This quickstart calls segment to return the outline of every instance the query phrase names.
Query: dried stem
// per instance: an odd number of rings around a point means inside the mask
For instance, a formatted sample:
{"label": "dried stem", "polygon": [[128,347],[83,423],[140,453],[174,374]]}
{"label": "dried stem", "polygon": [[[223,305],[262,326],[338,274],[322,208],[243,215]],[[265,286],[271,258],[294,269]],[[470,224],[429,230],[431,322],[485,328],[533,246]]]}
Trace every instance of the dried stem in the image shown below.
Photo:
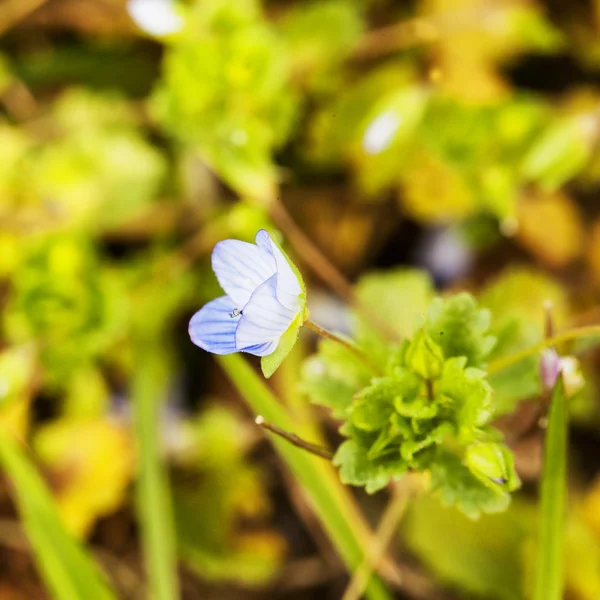
{"label": "dried stem", "polygon": [[281,201],[277,199],[271,203],[270,215],[277,227],[282,230],[288,240],[292,245],[303,262],[313,270],[315,274],[343,300],[354,307],[384,338],[394,341],[397,337],[387,324],[375,314],[356,295],[351,284],[295,222]]}
{"label": "dried stem", "polygon": [[553,316],[553,303],[548,299],[544,304],[544,327],[545,339],[553,338],[555,331]]}
{"label": "dried stem", "polygon": [[308,442],[304,440],[295,434],[286,431],[277,426],[266,421],[260,414],[255,420],[256,424],[286,440],[293,445],[322,458],[329,460],[333,459],[333,453],[329,450],[319,445]]}

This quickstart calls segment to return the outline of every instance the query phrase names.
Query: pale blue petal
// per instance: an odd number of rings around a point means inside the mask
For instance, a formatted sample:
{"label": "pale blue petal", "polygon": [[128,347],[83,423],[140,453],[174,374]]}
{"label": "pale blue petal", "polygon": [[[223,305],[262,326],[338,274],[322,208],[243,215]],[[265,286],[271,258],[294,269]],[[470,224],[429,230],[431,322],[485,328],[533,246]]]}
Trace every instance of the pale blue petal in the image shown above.
{"label": "pale blue petal", "polygon": [[245,307],[236,331],[236,346],[238,350],[244,351],[255,346],[269,342],[274,342],[287,330],[297,313],[288,309],[280,303],[276,296],[277,282],[277,275],[274,275],[258,287]]}
{"label": "pale blue petal", "polygon": [[237,308],[241,309],[246,305],[255,289],[276,272],[276,263],[272,253],[253,244],[237,240],[226,240],[217,243],[212,253],[212,267],[221,286],[225,292],[236,304]]}
{"label": "pale blue petal", "polygon": [[276,244],[275,244],[266,230],[260,230],[257,234],[255,240],[258,247],[262,249],[269,250],[275,260],[278,277],[276,294],[278,299],[281,304],[290,310],[297,312],[300,306],[300,301],[299,297],[302,292],[302,289],[297,277],[286,258]]}
{"label": "pale blue petal", "polygon": [[188,330],[193,343],[207,351],[217,354],[229,354],[237,351],[236,344],[236,331],[241,315],[231,316],[237,305],[227,296],[223,296],[208,303],[194,315],[190,321]]}
{"label": "pale blue petal", "polygon": [[271,342],[265,342],[265,343],[250,347],[244,349],[243,352],[252,354],[256,356],[266,356],[274,352],[277,347],[279,343],[279,337],[277,339]]}

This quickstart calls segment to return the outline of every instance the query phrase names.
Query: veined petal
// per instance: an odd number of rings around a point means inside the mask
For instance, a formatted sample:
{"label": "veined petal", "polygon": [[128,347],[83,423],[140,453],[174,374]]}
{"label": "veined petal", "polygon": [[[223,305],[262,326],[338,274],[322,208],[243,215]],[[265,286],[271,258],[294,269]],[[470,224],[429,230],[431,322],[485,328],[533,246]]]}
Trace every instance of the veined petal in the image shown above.
{"label": "veined petal", "polygon": [[269,251],[275,260],[276,268],[278,274],[276,295],[280,303],[285,307],[293,311],[297,311],[300,306],[300,301],[299,297],[302,292],[301,286],[296,275],[292,269],[288,261],[279,248],[273,241],[266,230],[261,230],[257,233],[255,241],[258,247]]}
{"label": "veined petal", "polygon": [[276,272],[276,262],[274,256],[266,250],[253,244],[237,240],[226,240],[217,243],[212,253],[212,267],[221,286],[228,296],[236,303],[237,307],[241,309],[246,305],[255,289]]}
{"label": "veined petal", "polygon": [[238,350],[246,351],[255,346],[269,342],[275,342],[287,329],[295,317],[297,313],[287,308],[280,303],[276,295],[277,287],[277,274],[275,274],[256,289],[244,310],[236,331],[236,346]]}
{"label": "veined petal", "polygon": [[268,342],[254,346],[250,347],[244,349],[243,352],[253,354],[253,355],[263,357],[272,354],[276,349],[279,343],[280,338],[276,338],[274,341]]}
{"label": "veined petal", "polygon": [[236,331],[242,314],[234,314],[236,307],[234,301],[225,295],[208,303],[194,315],[190,321],[188,330],[193,343],[207,351],[217,354],[229,354],[237,351],[236,344]]}

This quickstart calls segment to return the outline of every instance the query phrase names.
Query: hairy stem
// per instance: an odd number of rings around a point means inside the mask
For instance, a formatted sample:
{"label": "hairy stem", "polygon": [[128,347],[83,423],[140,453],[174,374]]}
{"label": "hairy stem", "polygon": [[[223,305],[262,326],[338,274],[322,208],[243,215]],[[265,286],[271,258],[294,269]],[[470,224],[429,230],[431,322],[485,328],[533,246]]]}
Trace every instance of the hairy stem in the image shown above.
{"label": "hairy stem", "polygon": [[298,436],[266,421],[260,414],[255,420],[256,424],[265,429],[275,434],[284,439],[293,445],[309,452],[324,459],[331,460],[333,457],[333,452],[324,447],[304,440]]}

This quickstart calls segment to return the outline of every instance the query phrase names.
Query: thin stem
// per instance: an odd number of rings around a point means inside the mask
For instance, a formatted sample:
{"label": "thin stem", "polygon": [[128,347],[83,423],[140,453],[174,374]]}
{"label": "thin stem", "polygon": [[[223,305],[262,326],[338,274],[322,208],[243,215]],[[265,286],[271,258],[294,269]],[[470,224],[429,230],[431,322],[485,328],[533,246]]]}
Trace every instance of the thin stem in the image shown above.
{"label": "thin stem", "polygon": [[383,336],[393,342],[397,337],[387,324],[357,297],[351,284],[337,268],[295,222],[281,201],[277,199],[270,204],[270,215],[277,227],[280,228],[305,264],[313,270],[316,275],[342,299],[353,306],[363,317],[372,326]]}
{"label": "thin stem", "polygon": [[379,562],[384,555],[396,530],[404,514],[413,491],[413,486],[407,483],[402,487],[396,487],[393,497],[386,508],[377,528],[372,544],[367,550],[362,563],[353,576],[341,600],[360,600],[363,594],[366,585],[372,573],[377,567]]}
{"label": "thin stem", "polygon": [[306,320],[303,325],[323,338],[334,341],[344,346],[357,357],[371,370],[378,375],[382,374],[380,369],[370,359],[367,354],[350,341],[320,326],[311,320]]}
{"label": "thin stem", "polygon": [[544,319],[545,337],[546,339],[551,338],[555,335],[555,331],[553,315],[553,303],[549,300],[544,303]]}
{"label": "thin stem", "polygon": [[494,374],[520,361],[537,354],[546,348],[577,339],[591,336],[600,335],[600,325],[593,325],[572,329],[552,336],[535,345],[510,355],[503,357],[491,362],[488,366],[488,374]]}
{"label": "thin stem", "polygon": [[333,453],[329,450],[319,445],[308,442],[304,440],[295,434],[284,430],[277,426],[266,421],[263,416],[258,415],[255,420],[256,424],[265,429],[275,434],[284,439],[293,445],[322,458],[329,460],[333,459]]}
{"label": "thin stem", "polygon": [[435,397],[434,388],[434,384],[432,379],[426,379],[425,381],[427,393],[427,396],[430,401],[434,401]]}

